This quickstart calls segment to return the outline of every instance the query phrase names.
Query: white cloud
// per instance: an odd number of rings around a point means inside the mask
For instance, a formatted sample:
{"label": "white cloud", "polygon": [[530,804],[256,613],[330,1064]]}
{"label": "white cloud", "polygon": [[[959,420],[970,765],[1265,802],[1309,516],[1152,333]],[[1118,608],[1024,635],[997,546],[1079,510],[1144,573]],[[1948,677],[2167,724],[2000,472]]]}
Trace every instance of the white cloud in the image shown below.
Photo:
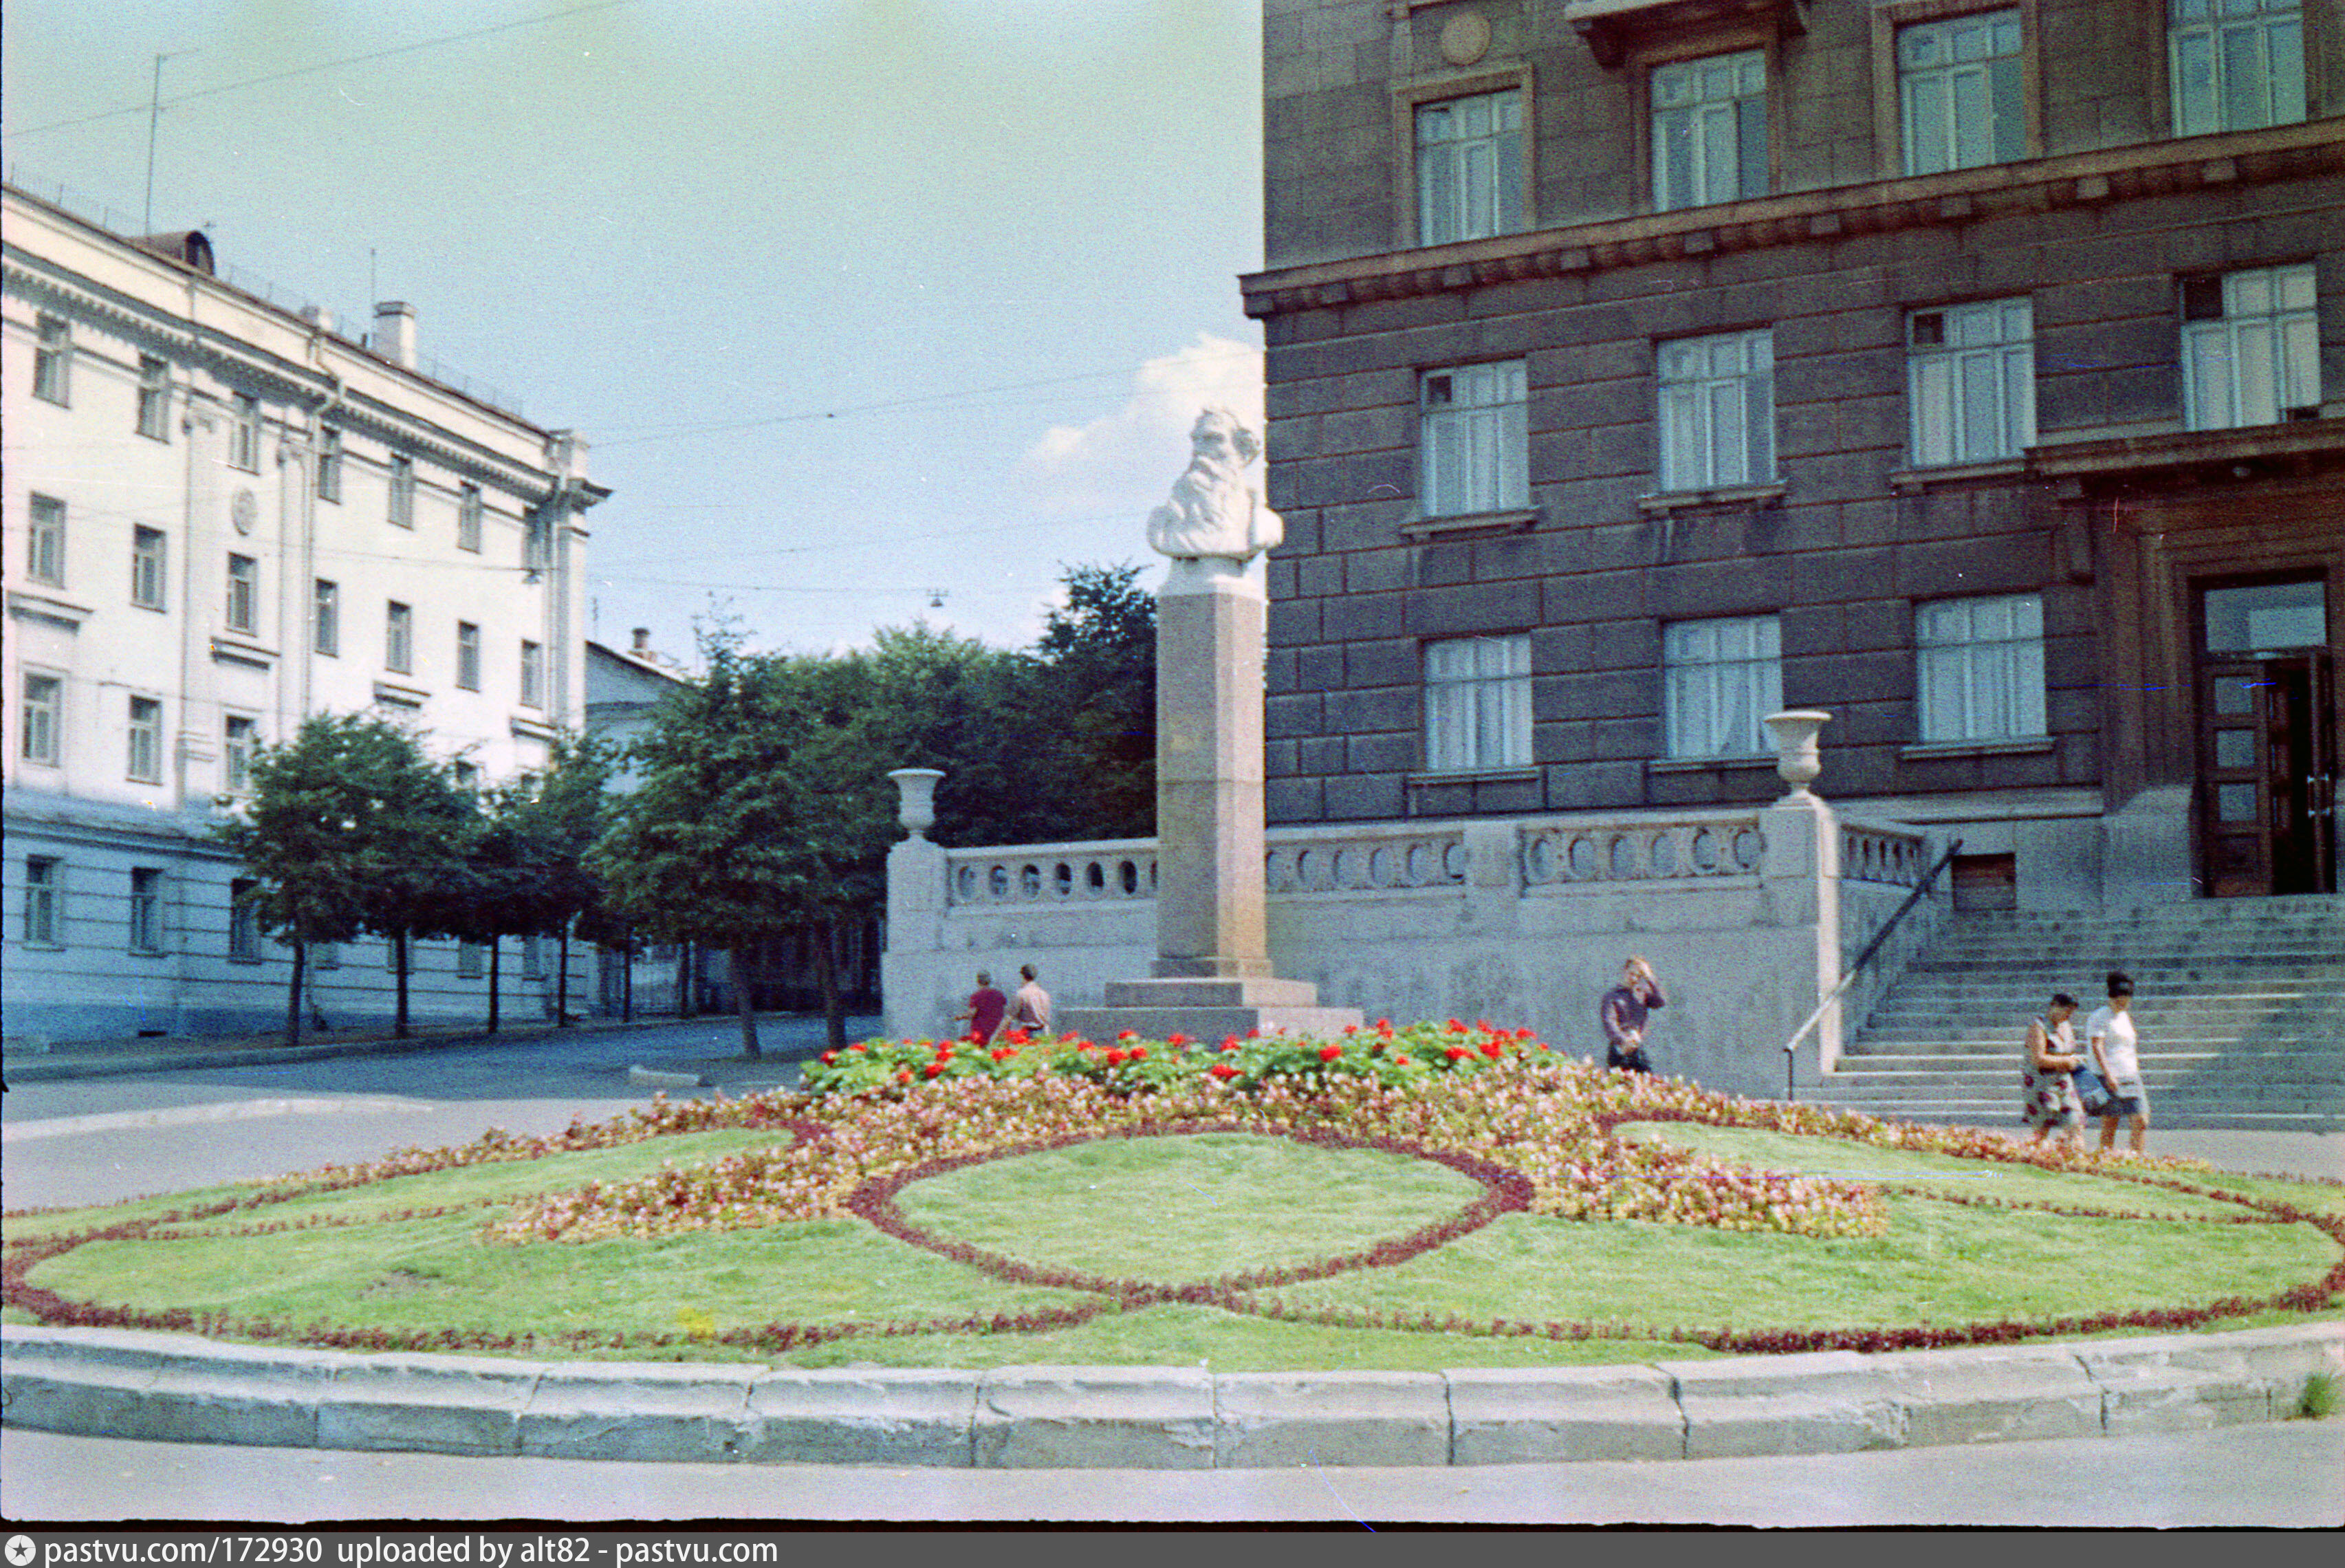
{"label": "white cloud", "polygon": [[1192,343],[1172,354],[1148,361],[1135,375],[1132,390],[1122,406],[1082,425],[1053,425],[1028,447],[1017,468],[1043,511],[1061,515],[1144,511],[1161,502],[1189,460],[1188,432],[1203,407],[1225,406],[1256,432],[1263,428],[1264,397],[1262,351],[1226,338],[1201,332]]}

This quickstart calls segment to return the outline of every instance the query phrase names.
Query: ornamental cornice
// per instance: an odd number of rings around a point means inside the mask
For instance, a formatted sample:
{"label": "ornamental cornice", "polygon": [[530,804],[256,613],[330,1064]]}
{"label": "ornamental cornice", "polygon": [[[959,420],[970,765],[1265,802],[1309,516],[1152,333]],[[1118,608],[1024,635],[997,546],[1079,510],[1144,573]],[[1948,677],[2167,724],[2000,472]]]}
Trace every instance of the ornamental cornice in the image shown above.
{"label": "ornamental cornice", "polygon": [[1315,262],[1241,277],[1245,314],[1261,318],[1543,278],[1586,275],[1608,270],[2067,209],[2084,209],[2206,189],[2308,178],[2345,171],[2345,119],[2332,118],[2295,126],[2149,143],[1926,176],[1872,181],[1700,208],[1550,228],[1517,235]]}
{"label": "ornamental cornice", "polygon": [[[561,492],[562,483],[547,471],[533,469],[442,434],[439,424],[347,389],[347,379],[261,353],[223,331],[189,329],[185,321],[66,275],[44,270],[12,249],[0,267],[0,282],[37,308],[49,308],[110,331],[130,343],[199,366],[221,379],[302,405],[315,415],[331,407],[331,423],[427,459],[442,468],[501,490],[528,505],[542,505]],[[371,360],[364,351],[336,340],[336,349]],[[338,382],[344,390],[340,402],[334,396]]]}

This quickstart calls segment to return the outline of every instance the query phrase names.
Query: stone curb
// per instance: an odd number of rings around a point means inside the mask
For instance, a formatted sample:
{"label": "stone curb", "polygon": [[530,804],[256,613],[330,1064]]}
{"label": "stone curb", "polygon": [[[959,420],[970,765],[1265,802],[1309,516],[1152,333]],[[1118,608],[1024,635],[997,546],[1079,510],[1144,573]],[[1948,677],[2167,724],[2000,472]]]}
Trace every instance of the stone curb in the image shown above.
{"label": "stone curb", "polygon": [[0,1325],[0,1424],[73,1434],[268,1446],[572,1458],[981,1468],[1247,1469],[1296,1466],[1456,1465],[1818,1454],[1979,1442],[2195,1430],[2290,1418],[2314,1374],[2345,1379],[2345,1321],[2210,1334],[1871,1355],[1842,1352],[1598,1367],[1428,1372],[1212,1373],[1201,1368],[1010,1366],[988,1372],[860,1368],[814,1370],[671,1363],[538,1363],[463,1356],[380,1355],[218,1344],[188,1335]]}

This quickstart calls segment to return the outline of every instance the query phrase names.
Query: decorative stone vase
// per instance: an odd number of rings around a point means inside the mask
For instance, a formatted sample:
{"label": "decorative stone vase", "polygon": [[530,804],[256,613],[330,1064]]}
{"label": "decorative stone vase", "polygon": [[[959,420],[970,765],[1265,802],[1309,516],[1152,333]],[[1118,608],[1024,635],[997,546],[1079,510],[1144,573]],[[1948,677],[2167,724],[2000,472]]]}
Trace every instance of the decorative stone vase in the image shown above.
{"label": "decorative stone vase", "polygon": [[898,821],[913,840],[922,840],[934,820],[934,794],[937,784],[945,776],[941,770],[923,768],[906,768],[891,770],[888,775],[896,784],[899,791]]}
{"label": "decorative stone vase", "polygon": [[1778,752],[1777,771],[1791,788],[1787,799],[1809,797],[1809,786],[1821,773],[1819,731],[1832,717],[1828,711],[1814,709],[1782,710],[1761,719],[1774,739]]}

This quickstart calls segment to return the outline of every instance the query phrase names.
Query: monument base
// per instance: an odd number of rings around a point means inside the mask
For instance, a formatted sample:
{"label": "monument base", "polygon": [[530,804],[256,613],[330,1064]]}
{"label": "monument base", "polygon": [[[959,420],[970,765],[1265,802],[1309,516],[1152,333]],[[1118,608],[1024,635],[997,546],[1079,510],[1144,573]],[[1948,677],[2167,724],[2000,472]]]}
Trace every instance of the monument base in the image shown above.
{"label": "monument base", "polygon": [[1314,1037],[1331,1036],[1365,1023],[1359,1009],[1317,1005],[1317,986],[1306,982],[1254,976],[1165,978],[1106,983],[1103,1006],[1061,1008],[1056,1027],[1078,1032],[1093,1040],[1106,1042],[1126,1029],[1145,1039],[1163,1039],[1175,1033],[1209,1043],[1254,1031]]}

